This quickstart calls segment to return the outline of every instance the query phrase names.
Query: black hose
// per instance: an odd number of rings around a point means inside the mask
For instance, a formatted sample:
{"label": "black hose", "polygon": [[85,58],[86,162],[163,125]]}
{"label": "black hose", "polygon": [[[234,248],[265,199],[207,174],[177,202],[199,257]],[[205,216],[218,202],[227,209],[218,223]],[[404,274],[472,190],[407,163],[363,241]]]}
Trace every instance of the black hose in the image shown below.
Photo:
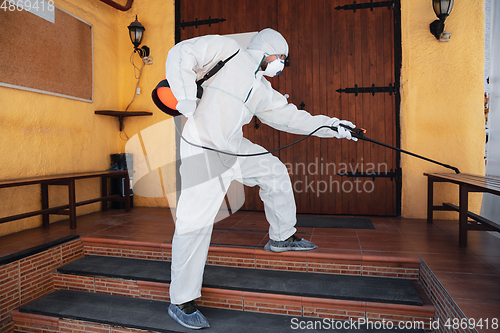
{"label": "black hose", "polygon": [[314,134],[318,131],[323,128],[328,128],[334,130],[337,128],[325,125],[319,127],[304,137],[296,141],[276,149],[259,153],[247,154],[239,154],[228,152],[222,151],[217,149],[196,144],[189,141],[183,137],[176,125],[175,127],[178,133],[185,142],[191,145],[196,147],[201,148],[219,153],[239,157],[250,157],[259,156],[267,154],[271,154],[280,150],[287,148],[300,142],[308,138]]}
{"label": "black hose", "polygon": [[[336,131],[339,129],[336,127],[324,125],[319,127],[307,135],[300,139],[296,141],[276,149],[259,153],[247,154],[239,154],[228,152],[222,151],[217,149],[196,144],[191,142],[184,138],[178,128],[174,125],[178,133],[185,142],[193,146],[204,149],[227,155],[239,157],[250,157],[259,156],[267,154],[271,154],[280,150],[287,148],[300,142],[308,138],[314,134],[321,129],[326,128]],[[408,151],[382,143],[364,136],[365,129],[352,128],[343,124],[339,124],[350,131],[352,136],[359,139],[370,142],[404,153],[442,166],[454,170],[458,175],[460,172],[458,168],[431,159]]]}

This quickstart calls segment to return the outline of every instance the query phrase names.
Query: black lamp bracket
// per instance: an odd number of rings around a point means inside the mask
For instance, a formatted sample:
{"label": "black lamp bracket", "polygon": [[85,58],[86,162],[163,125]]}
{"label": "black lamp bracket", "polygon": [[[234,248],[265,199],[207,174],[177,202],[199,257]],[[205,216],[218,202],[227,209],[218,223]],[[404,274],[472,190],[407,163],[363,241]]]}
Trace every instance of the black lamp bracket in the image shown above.
{"label": "black lamp bracket", "polygon": [[148,57],[150,53],[150,48],[144,45],[140,48],[136,47],[134,48],[134,52],[138,53],[139,54],[141,58]]}
{"label": "black lamp bracket", "polygon": [[442,33],[443,33],[444,29],[444,22],[446,21],[439,19],[441,20],[436,20],[431,23],[430,26],[430,31],[435,37],[435,38],[439,40]]}

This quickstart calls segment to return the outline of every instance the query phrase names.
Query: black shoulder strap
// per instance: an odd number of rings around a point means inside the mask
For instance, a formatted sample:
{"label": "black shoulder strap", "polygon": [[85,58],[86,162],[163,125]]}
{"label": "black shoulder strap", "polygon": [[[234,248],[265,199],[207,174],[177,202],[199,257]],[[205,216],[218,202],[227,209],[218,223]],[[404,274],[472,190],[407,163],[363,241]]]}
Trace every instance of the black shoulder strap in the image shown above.
{"label": "black shoulder strap", "polygon": [[[200,89],[202,84],[213,76],[220,70],[224,67],[225,64],[235,56],[238,54],[239,50],[232,55],[226,59],[225,60],[221,60],[209,71],[203,76],[203,78],[197,81],[198,88],[198,92],[197,97],[200,98],[204,90]],[[200,93],[201,90],[201,95]]]}

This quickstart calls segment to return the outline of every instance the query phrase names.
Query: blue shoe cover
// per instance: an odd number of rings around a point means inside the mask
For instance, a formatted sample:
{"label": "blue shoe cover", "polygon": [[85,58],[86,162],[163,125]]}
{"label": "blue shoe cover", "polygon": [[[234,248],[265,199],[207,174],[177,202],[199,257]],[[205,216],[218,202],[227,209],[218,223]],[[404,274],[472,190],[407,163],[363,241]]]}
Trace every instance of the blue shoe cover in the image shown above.
{"label": "blue shoe cover", "polygon": [[275,252],[296,251],[306,251],[315,249],[317,246],[311,242],[302,238],[300,241],[293,242],[287,241],[276,241],[271,239],[265,246],[263,250]]}
{"label": "blue shoe cover", "polygon": [[170,304],[168,309],[168,313],[172,319],[173,319],[178,323],[183,326],[190,329],[198,329],[211,327],[203,314],[198,310],[197,310],[191,314],[186,314],[182,311],[174,304]]}

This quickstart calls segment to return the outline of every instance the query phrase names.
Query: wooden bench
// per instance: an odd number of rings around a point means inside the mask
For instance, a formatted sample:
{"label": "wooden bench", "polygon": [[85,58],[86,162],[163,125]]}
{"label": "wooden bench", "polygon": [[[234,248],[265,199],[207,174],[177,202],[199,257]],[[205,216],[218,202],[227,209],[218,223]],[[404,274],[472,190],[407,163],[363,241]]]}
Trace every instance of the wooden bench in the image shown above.
{"label": "wooden bench", "polygon": [[[467,230],[478,230],[495,231],[500,232],[500,224],[468,211],[468,196],[469,192],[477,192],[490,193],[496,195],[500,195],[500,178],[460,173],[461,174],[447,173],[424,173],[428,178],[428,190],[427,219],[428,223],[433,223],[433,212],[437,210],[440,211],[455,211],[459,212],[459,247],[467,247]],[[434,206],[433,199],[433,186],[435,182],[444,182],[453,183],[459,185],[459,206],[448,203],[444,203],[440,206]],[[479,223],[472,223],[468,222],[468,218],[470,218]]]}
{"label": "wooden bench", "polygon": [[[107,201],[124,201],[126,211],[130,211],[130,184],[128,170],[123,171],[113,171],[91,172],[64,174],[49,176],[44,176],[21,179],[4,180],[0,182],[0,188],[14,187],[41,184],[41,210],[0,218],[0,224],[38,215],[42,215],[43,227],[49,226],[49,214],[62,215],[69,215],[70,225],[71,230],[76,228],[76,207],[101,201],[101,211],[107,210]],[[101,197],[89,200],[78,202],[75,201],[75,181],[81,179],[96,178],[101,177]],[[68,186],[68,190],[69,204],[55,207],[49,207],[49,194],[48,185],[59,186]],[[120,194],[108,195],[108,189],[107,182],[108,178],[124,178],[125,195],[123,198]]]}

